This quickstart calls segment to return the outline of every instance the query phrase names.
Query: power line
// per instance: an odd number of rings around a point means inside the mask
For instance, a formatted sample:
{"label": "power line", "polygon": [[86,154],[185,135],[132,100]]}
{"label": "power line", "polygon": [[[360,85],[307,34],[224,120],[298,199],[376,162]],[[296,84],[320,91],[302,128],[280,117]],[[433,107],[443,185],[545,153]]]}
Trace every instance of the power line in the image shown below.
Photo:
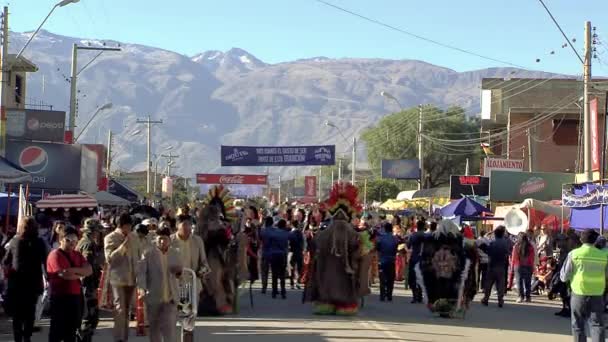
{"label": "power line", "polygon": [[349,14],[378,25],[385,27],[389,29],[432,44],[463,53],[487,60],[524,69],[528,69],[526,67],[502,60],[480,54],[472,51],[448,44],[410,32],[392,25],[385,23],[381,21],[364,15],[323,0],[316,0],[317,2]]}
{"label": "power line", "polygon": [[539,1],[549,15],[552,20],[561,33],[576,55],[582,64],[586,64],[585,63],[583,59],[575,48],[570,41],[570,39],[568,38],[563,30],[551,12],[542,0],[539,0]]}

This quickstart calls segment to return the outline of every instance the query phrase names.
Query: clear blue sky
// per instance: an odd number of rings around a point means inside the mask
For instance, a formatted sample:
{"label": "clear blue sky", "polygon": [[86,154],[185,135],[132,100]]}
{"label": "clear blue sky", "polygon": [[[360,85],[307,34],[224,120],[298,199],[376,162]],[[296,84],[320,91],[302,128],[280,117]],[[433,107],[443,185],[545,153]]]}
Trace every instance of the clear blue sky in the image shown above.
{"label": "clear blue sky", "polygon": [[[450,50],[409,37],[336,10],[313,0],[170,0],[81,0],[81,2],[57,9],[44,28],[54,33],[87,38],[101,38],[161,47],[188,55],[208,50],[226,50],[232,47],[244,48],[265,62],[272,63],[316,56],[339,57],[372,57],[398,59],[417,59],[462,71],[504,65]],[[570,49],[560,48],[565,41],[537,0],[466,0],[462,1],[444,0],[428,1],[410,0],[327,0],[333,3],[403,29],[435,40],[530,68],[554,72],[581,74],[581,64]],[[608,12],[608,2],[603,0],[576,1],[546,0],[547,4],[570,37],[576,38],[575,46],[581,51],[583,44],[583,22],[588,20],[597,25],[597,32],[607,45],[598,46],[598,55],[608,50],[608,23],[602,20]],[[57,0],[0,0],[0,3],[9,4],[11,29],[15,31],[34,30]],[[600,56],[603,65],[595,61],[594,75],[608,75],[608,53]]]}

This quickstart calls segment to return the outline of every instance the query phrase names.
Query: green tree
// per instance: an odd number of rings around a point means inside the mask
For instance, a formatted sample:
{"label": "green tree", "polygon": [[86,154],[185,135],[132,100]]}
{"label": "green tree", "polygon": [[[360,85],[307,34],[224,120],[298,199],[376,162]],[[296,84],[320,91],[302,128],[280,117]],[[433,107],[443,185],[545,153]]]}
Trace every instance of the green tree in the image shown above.
{"label": "green tree", "polygon": [[[470,173],[478,172],[481,153],[480,145],[473,143],[462,147],[464,143],[448,142],[441,140],[462,140],[479,138],[480,121],[476,119],[468,118],[461,107],[452,107],[445,110],[426,105],[423,109],[423,136],[424,166],[426,178],[424,183],[425,187],[436,187],[449,184],[449,175],[464,174],[467,157],[470,161]],[[419,111],[418,106],[385,117],[375,126],[366,130],[362,136],[367,146],[368,158],[375,175],[380,176],[380,165],[382,159],[417,159],[417,130]]]}
{"label": "green tree", "polygon": [[386,199],[395,198],[400,191],[400,187],[391,180],[381,179],[376,179],[367,182],[367,203],[371,203],[373,201],[378,201],[382,202],[388,200]]}

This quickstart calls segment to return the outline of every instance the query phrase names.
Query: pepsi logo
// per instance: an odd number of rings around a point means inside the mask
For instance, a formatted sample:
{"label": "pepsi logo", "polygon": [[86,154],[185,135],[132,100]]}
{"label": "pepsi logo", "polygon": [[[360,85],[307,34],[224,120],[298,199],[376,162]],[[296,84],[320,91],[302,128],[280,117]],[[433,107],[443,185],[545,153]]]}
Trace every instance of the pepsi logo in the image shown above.
{"label": "pepsi logo", "polygon": [[27,122],[27,126],[29,130],[38,130],[40,127],[40,123],[38,119],[34,118],[30,118]]}
{"label": "pepsi logo", "polygon": [[22,150],[19,157],[19,165],[24,169],[32,173],[40,173],[45,170],[48,164],[48,155],[46,151],[40,147],[36,146],[29,146]]}

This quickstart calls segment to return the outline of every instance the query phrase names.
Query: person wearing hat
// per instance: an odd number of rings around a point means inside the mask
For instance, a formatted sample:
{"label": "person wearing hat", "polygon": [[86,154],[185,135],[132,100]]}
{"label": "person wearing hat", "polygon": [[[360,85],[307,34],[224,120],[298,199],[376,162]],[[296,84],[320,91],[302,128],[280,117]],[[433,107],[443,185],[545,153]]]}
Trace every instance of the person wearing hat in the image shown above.
{"label": "person wearing hat", "polygon": [[142,224],[146,225],[148,229],[148,239],[153,245],[156,241],[157,231],[159,224],[158,226],[158,221],[156,218],[152,217],[151,218],[143,219]]}
{"label": "person wearing hat", "polygon": [[97,291],[99,287],[102,269],[105,261],[103,248],[100,242],[101,236],[101,223],[96,219],[86,219],[84,226],[81,230],[82,236],[76,247],[76,251],[82,254],[92,268],[92,274],[82,280],[82,286],[84,294],[84,305],[85,303],[82,325],[79,334],[80,340],[86,342],[90,342],[97,326],[99,321],[99,315]]}
{"label": "person wearing hat", "polygon": [[144,301],[149,324],[149,331],[150,341],[167,342],[176,341],[176,335],[177,305],[179,301],[178,278],[184,269],[179,254],[171,245],[171,231],[166,228],[158,231],[155,246],[145,251],[137,266],[137,286]]}
{"label": "person wearing hat", "polygon": [[582,246],[571,251],[568,255],[560,272],[560,278],[562,282],[569,282],[571,290],[571,305],[572,334],[575,342],[587,341],[586,330],[587,322],[590,326],[591,340],[595,342],[605,341],[604,306],[604,292],[606,288],[606,279],[608,272],[608,253],[593,246],[600,234],[590,228],[581,233]]}

